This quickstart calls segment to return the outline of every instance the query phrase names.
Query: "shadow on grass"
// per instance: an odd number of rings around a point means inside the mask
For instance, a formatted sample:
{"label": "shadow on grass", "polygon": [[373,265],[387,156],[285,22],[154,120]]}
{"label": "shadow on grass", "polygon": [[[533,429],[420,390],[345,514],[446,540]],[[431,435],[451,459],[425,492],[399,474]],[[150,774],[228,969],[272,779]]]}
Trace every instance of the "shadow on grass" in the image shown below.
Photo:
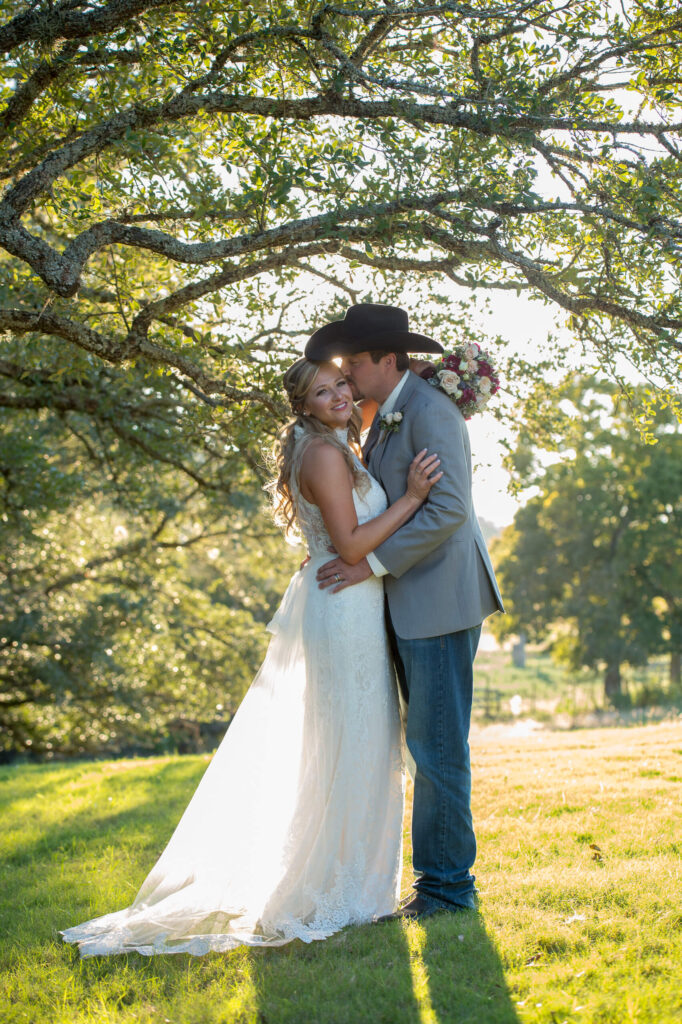
{"label": "shadow on grass", "polygon": [[[5,835],[0,863],[0,915],[4,920],[3,938],[6,944],[22,947],[25,941],[54,937],[58,930],[128,904],[170,838],[205,767],[201,762],[171,762],[158,766],[151,776],[146,765],[124,774],[116,774],[99,780],[99,787],[86,802],[70,809],[65,799],[59,802],[56,820],[52,820],[57,794],[38,771],[32,772],[33,792],[24,786],[24,798],[41,797],[27,816],[14,811],[17,827]],[[71,794],[84,780],[72,770],[70,775],[60,775],[61,793],[67,783]]]}
{"label": "shadow on grass", "polygon": [[266,963],[256,964],[255,973],[258,1006],[264,1021],[314,1021],[336,1024],[366,1020],[402,1024],[518,1024],[519,1019],[506,983],[500,956],[478,913],[440,914],[419,924],[392,923],[348,929],[315,949],[292,954],[289,962],[300,957],[301,967],[292,975],[290,998],[307,991],[314,994],[314,1003],[299,999],[291,1017],[281,1015],[281,962],[274,971],[272,952]]}
{"label": "shadow on grass", "polygon": [[[473,910],[457,914],[439,914],[425,920],[421,926],[407,926],[403,932],[409,957],[415,995],[420,1005],[420,1021],[456,1022],[460,1024],[515,1024],[519,1019],[505,979],[503,965],[496,945],[486,928],[484,918]],[[420,991],[419,983],[421,970],[428,980]]]}
{"label": "shadow on grass", "polygon": [[[0,867],[0,914],[7,923],[0,945],[0,962],[8,973],[7,1007],[24,1007],[30,1018],[79,1023],[105,1017],[110,1022],[173,1020],[174,1024],[354,1024],[358,1021],[397,1024],[516,1024],[517,1018],[505,981],[499,954],[479,914],[437,915],[421,924],[392,923],[349,928],[321,943],[294,943],[280,949],[256,950],[242,947],[229,953],[195,958],[182,954],[146,958],[136,954],[80,960],[76,949],[61,943],[58,929],[127,905],[172,832],[203,770],[202,763],[161,763],[145,778],[135,769],[91,780],[88,772],[30,773],[37,799],[24,835],[18,834]],[[56,815],[52,804],[61,785],[65,800]],[[24,824],[24,808],[15,808],[15,822]],[[82,803],[82,786],[90,786],[91,800]],[[69,808],[68,793],[79,803]],[[21,795],[31,796],[30,784]]]}
{"label": "shadow on grass", "polygon": [[[47,823],[41,821],[39,835],[13,841],[4,859],[6,863],[24,863],[32,858],[67,849],[72,851],[82,843],[102,844],[129,838],[131,825],[138,831],[153,826],[163,830],[167,826],[166,843],[169,838],[207,766],[201,763],[171,762],[158,767],[154,774],[149,774],[145,764],[127,775],[113,775],[99,779],[99,792],[90,795],[82,805],[70,810],[62,798],[57,820]],[[22,799],[40,796],[48,805],[64,793],[64,779],[51,780],[47,785],[37,777],[31,789],[25,788]],[[74,788],[82,781],[77,777],[68,780]],[[3,810],[12,811],[12,805],[8,802]],[[117,802],[122,802],[126,805],[119,809]],[[107,806],[110,799],[113,806]]]}
{"label": "shadow on grass", "polygon": [[104,991],[128,986],[131,1010],[151,992],[163,998],[164,1013],[177,1024],[232,1021],[259,1024],[354,1024],[359,1021],[393,1024],[518,1024],[518,1017],[506,984],[499,954],[479,915],[473,912],[460,915],[441,914],[421,924],[396,923],[349,928],[327,940],[306,945],[297,941],[284,948],[267,950],[239,949],[225,955],[211,954],[197,959],[184,955],[143,958],[136,955],[78,961],[74,950],[65,951],[85,997],[98,999]]}

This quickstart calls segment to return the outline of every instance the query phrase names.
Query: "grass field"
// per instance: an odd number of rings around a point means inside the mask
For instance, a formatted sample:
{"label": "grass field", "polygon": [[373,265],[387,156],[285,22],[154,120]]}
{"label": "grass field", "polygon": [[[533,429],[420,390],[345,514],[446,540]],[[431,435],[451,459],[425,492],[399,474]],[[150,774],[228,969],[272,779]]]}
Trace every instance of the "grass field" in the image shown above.
{"label": "grass field", "polygon": [[[325,1024],[366,1021],[402,1024],[542,1022],[671,1023],[682,1019],[682,908],[680,794],[682,779],[682,721],[625,729],[554,732],[499,725],[477,731],[473,739],[480,912],[436,916],[419,925],[394,923],[349,929],[323,943],[265,951],[242,950],[196,959],[183,955],[147,958],[135,955],[80,961],[76,952],[58,941],[57,930],[128,903],[163,846],[205,766],[204,757],[167,757],[151,760],[8,767],[0,772],[2,818],[0,883],[1,961],[0,1018],[1,1022],[212,1024],[231,1021],[258,1024]],[[411,883],[408,845],[403,884]]]}

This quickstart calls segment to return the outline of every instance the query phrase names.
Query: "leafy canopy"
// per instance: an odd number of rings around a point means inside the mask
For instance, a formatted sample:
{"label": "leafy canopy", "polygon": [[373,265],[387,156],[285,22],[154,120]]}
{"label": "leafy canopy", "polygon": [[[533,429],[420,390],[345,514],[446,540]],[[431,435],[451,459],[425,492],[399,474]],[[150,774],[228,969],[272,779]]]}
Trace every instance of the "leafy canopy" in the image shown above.
{"label": "leafy canopy", "polygon": [[[65,343],[123,370],[132,362],[162,366],[206,401],[267,403],[272,382],[234,364],[233,345],[265,337],[278,350],[309,331],[309,315],[319,318],[361,293],[388,301],[411,284],[447,304],[420,307],[424,329],[453,320],[452,296],[489,288],[528,293],[567,313],[572,330],[606,367],[622,372],[624,357],[657,386],[674,391],[679,380],[682,316],[680,282],[680,54],[682,14],[675,0],[629,0],[618,6],[591,0],[484,3],[397,3],[207,2],[189,5],[168,0],[111,0],[82,7],[69,2],[27,4],[9,1],[0,39],[6,57],[0,92],[0,168],[7,187],[0,205],[0,326],[20,338],[44,338],[63,360]],[[310,289],[324,280],[334,291],[310,308]],[[514,376],[535,371],[516,363]]]}

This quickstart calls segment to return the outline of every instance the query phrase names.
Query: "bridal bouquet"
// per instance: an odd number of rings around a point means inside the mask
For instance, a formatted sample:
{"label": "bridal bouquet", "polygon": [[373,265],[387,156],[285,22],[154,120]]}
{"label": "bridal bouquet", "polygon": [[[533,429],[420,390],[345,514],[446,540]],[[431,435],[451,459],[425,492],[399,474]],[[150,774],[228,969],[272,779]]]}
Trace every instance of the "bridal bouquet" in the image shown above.
{"label": "bridal bouquet", "polygon": [[456,347],[451,353],[445,353],[439,361],[422,372],[421,376],[431,384],[443,390],[456,404],[467,420],[476,412],[483,410],[492,396],[499,390],[499,380],[491,357],[475,343]]}

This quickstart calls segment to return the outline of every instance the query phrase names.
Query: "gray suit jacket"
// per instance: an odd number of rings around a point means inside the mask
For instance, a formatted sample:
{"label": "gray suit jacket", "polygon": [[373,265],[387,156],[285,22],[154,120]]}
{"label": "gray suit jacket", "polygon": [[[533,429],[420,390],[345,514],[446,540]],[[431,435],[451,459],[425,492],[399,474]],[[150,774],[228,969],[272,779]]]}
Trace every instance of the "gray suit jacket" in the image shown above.
{"label": "gray suit jacket", "polygon": [[369,471],[384,487],[391,504],[404,493],[409,465],[414,456],[424,448],[439,455],[443,477],[432,489],[427,500],[410,520],[376,549],[375,554],[389,573],[384,580],[393,625],[398,636],[409,639],[437,636],[478,625],[494,611],[504,609],[492,566],[473,506],[471,457],[468,433],[464,419],[452,399],[411,372],[393,411],[403,413],[398,431],[384,433],[369,454]]}

